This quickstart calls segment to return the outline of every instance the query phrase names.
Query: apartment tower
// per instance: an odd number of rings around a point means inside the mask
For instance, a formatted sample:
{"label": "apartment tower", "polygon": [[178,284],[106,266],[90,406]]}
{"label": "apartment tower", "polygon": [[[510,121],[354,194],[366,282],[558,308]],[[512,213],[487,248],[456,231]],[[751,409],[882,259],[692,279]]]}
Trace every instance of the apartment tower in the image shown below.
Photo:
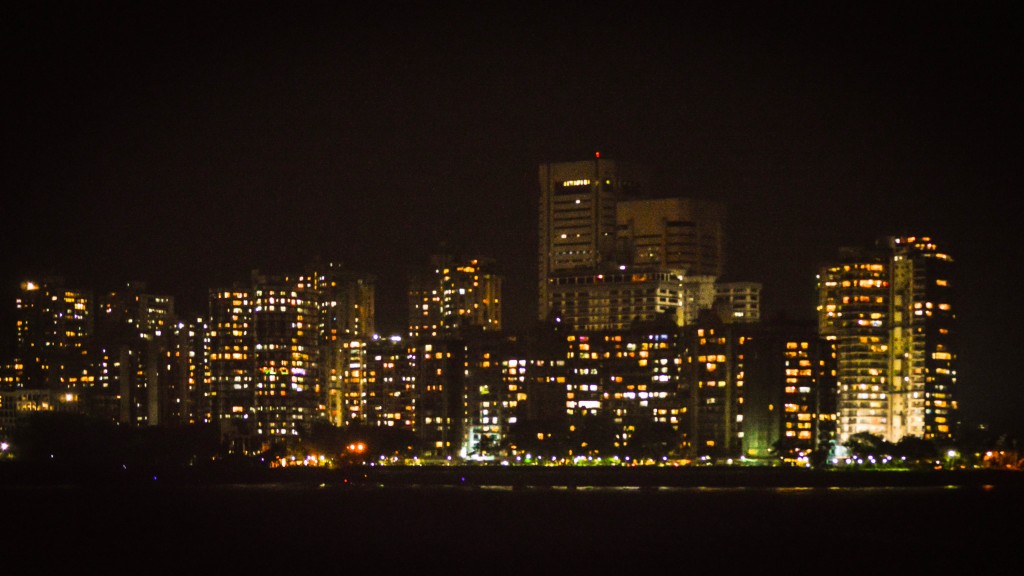
{"label": "apartment tower", "polygon": [[818,277],[819,304],[818,309],[819,331],[825,337],[835,341],[837,354],[839,437],[843,442],[855,433],[866,432],[895,443],[906,436],[928,439],[949,439],[954,438],[957,406],[955,399],[957,357],[953,259],[928,237],[905,236],[880,238],[873,246],[841,249],[837,260],[823,268]]}

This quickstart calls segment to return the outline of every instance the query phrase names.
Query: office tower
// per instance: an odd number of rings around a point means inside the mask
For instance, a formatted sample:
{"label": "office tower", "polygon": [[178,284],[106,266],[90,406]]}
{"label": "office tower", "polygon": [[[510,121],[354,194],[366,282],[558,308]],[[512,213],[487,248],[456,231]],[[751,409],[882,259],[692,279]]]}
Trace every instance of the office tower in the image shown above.
{"label": "office tower", "polygon": [[418,275],[412,279],[409,290],[409,334],[410,338],[425,337],[437,337],[459,334],[470,328],[485,331],[501,331],[502,301],[501,297],[502,277],[497,274],[494,261],[488,258],[460,257],[449,254],[436,254],[431,259],[431,265],[427,272]]}
{"label": "office tower", "polygon": [[677,270],[688,276],[705,276],[720,277],[725,271],[725,208],[721,203],[693,198],[662,198],[657,199],[621,200],[615,205],[619,263],[661,270]]}
{"label": "office tower", "polygon": [[723,273],[725,209],[718,202],[685,198],[652,198],[650,178],[641,167],[597,158],[591,161],[545,164],[540,166],[539,266],[539,319],[558,319],[574,329],[623,329],[632,321],[646,322],[667,313],[680,325],[692,320],[696,310],[712,306],[713,292],[705,296],[700,278],[714,280]]}
{"label": "office tower", "polygon": [[593,160],[542,164],[539,168],[540,200],[539,207],[539,255],[538,262],[539,318],[545,321],[551,309],[548,294],[548,278],[557,273],[585,269],[593,269],[612,258],[615,250],[617,233],[616,204],[619,200],[646,194],[650,186],[650,180],[644,169],[633,164],[600,158],[597,154]]}
{"label": "office tower", "polygon": [[954,299],[953,259],[929,238],[908,236],[880,238],[874,246],[842,248],[835,262],[822,268],[818,276],[818,317],[820,334],[836,342],[838,385],[839,438],[844,441],[854,434],[865,432],[895,443],[906,436],[928,439],[949,439],[955,436],[956,410],[955,392],[957,357]]}
{"label": "office tower", "polygon": [[78,389],[80,376],[88,369],[88,343],[93,331],[92,298],[88,292],[66,287],[63,278],[55,277],[36,281],[22,282],[15,304],[16,335],[15,350],[16,365],[20,366],[17,377],[17,388],[47,389],[58,393]]}
{"label": "office tower", "polygon": [[287,445],[298,439],[299,435],[308,429],[320,415],[320,385],[318,367],[319,342],[317,301],[312,279],[304,276],[270,275],[254,271],[252,275],[252,324],[255,401],[257,433],[266,444],[273,445]]}

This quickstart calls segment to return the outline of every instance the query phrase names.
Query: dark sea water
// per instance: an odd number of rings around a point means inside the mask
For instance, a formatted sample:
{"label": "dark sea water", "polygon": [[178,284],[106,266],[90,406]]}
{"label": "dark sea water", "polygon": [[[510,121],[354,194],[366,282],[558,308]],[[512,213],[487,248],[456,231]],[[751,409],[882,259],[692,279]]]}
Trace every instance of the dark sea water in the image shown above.
{"label": "dark sea water", "polygon": [[712,570],[721,573],[851,574],[855,573],[1016,574],[1024,570],[1024,492],[999,486],[939,487],[774,487],[566,488],[562,487],[414,486],[396,487],[298,484],[166,485],[95,486],[0,486],[0,574],[47,574],[98,570],[102,574],[438,574],[695,574]]}

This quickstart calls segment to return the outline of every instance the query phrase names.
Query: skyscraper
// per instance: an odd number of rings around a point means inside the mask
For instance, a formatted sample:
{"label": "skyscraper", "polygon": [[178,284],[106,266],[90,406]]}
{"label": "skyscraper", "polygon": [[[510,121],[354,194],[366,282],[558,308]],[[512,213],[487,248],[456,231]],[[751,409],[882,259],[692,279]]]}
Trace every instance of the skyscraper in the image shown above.
{"label": "skyscraper", "polygon": [[668,313],[680,325],[695,318],[697,308],[709,308],[714,300],[713,283],[725,270],[725,207],[715,201],[676,197],[653,197],[652,180],[645,169],[637,165],[601,159],[599,155],[590,161],[542,164],[539,171],[540,190],[538,271],[539,275],[539,320],[558,319],[577,329],[623,329],[632,321],[648,321]]}
{"label": "skyscraper", "polygon": [[209,299],[209,322],[207,326],[209,386],[207,393],[212,420],[217,423],[223,440],[229,449],[245,452],[259,448],[254,444],[256,431],[255,412],[253,317],[252,292],[250,288],[237,285],[231,288],[210,290]]}
{"label": "skyscraper", "polygon": [[92,295],[88,292],[66,287],[63,278],[54,277],[36,281],[22,282],[16,302],[16,359],[22,368],[18,383],[19,388],[43,388],[55,391],[63,391],[76,386],[76,379],[86,367],[87,343],[93,332]]}
{"label": "skyscraper", "polygon": [[593,160],[542,164],[539,168],[540,200],[539,209],[538,279],[539,283],[539,319],[545,320],[551,310],[549,295],[548,279],[556,273],[595,269],[603,262],[611,259],[615,250],[617,233],[616,203],[623,198],[639,198],[650,186],[650,180],[645,170],[635,165],[601,158],[596,154]]}
{"label": "skyscraper", "polygon": [[320,394],[317,301],[312,279],[308,277],[281,275],[268,275],[253,272],[253,304],[254,378],[258,434],[272,444],[286,444],[298,439],[299,435],[308,430],[319,416]]}
{"label": "skyscraper", "polygon": [[838,386],[839,439],[844,441],[854,434],[864,432],[895,442],[906,436],[928,439],[949,439],[955,436],[957,408],[955,398],[957,357],[955,308],[953,301],[953,259],[928,237],[883,237],[873,246],[841,249],[837,261],[824,267],[818,277],[818,316],[820,334],[836,342]]}

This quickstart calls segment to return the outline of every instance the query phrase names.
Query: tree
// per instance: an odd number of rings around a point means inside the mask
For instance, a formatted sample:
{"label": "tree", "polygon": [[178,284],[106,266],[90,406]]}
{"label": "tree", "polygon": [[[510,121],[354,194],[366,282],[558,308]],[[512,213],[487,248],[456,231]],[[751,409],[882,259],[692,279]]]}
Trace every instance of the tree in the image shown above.
{"label": "tree", "polygon": [[898,459],[903,460],[909,465],[916,465],[931,466],[938,457],[939,453],[938,447],[933,441],[914,436],[905,436],[896,443],[893,456]]}
{"label": "tree", "polygon": [[893,454],[893,445],[880,436],[867,432],[859,432],[850,436],[843,444],[850,456],[856,457],[862,459],[873,457],[880,460],[884,456]]}

